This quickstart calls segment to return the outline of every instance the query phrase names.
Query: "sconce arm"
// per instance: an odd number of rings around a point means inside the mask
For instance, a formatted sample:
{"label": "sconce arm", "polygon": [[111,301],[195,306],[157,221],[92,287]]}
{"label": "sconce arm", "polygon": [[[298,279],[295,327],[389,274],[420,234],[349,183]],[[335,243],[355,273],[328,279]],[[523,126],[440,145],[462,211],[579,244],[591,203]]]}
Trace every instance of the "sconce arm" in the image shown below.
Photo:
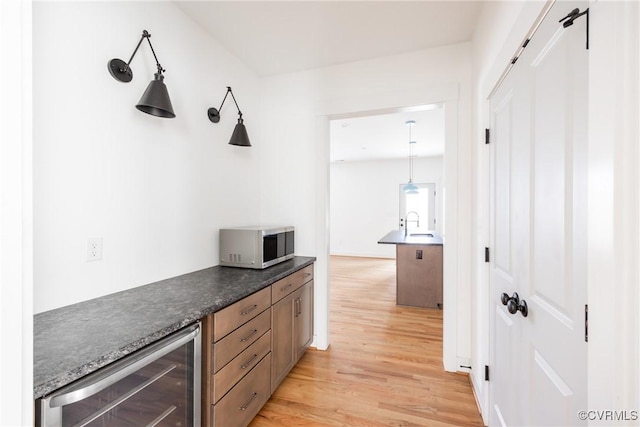
{"label": "sconce arm", "polygon": [[241,120],[242,118],[242,113],[238,105],[234,95],[233,94],[232,90],[231,92],[231,87],[227,87],[228,91],[229,93],[230,91],[233,100],[235,104],[238,111],[239,117]]}
{"label": "sconce arm", "polygon": [[227,86],[227,91],[224,97],[219,109],[211,108],[208,109],[208,116],[210,121],[214,123],[218,123],[220,119],[220,113],[225,102],[229,94],[230,93],[238,111],[239,116],[239,120],[242,120],[242,113],[238,105],[234,95],[232,91],[231,87]]}
{"label": "sconce arm", "polygon": [[[227,92],[226,92],[222,102],[218,110],[218,112],[221,112],[223,106],[226,100],[228,95],[231,91],[231,87],[227,87]],[[232,95],[233,97],[233,94]]]}
{"label": "sconce arm", "polygon": [[[132,61],[137,53],[142,43],[146,38],[153,54],[157,66],[158,74],[161,74],[166,71],[160,64],[154,49],[150,41],[151,34],[147,30],[143,30],[142,35],[131,56],[129,60],[126,64],[122,61],[116,59],[111,61],[114,63],[111,66],[112,70],[111,71],[113,76],[119,80],[126,79],[125,77],[117,77],[113,74],[116,72],[122,75],[129,75],[127,82],[131,80],[131,76],[130,65]],[[119,68],[116,70],[112,68]]]}

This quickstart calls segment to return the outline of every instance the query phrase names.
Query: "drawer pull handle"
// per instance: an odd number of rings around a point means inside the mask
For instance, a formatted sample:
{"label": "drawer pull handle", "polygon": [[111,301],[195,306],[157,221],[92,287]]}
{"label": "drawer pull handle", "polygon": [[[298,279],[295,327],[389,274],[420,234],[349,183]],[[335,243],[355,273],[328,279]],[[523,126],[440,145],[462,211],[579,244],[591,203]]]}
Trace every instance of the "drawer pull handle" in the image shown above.
{"label": "drawer pull handle", "polygon": [[241,369],[245,369],[252,365],[250,364],[259,356],[256,354],[254,354],[246,363],[241,366]]}
{"label": "drawer pull handle", "polygon": [[248,336],[240,340],[241,342],[245,342],[247,341],[254,335],[259,331],[255,329],[248,335]]}
{"label": "drawer pull handle", "polygon": [[258,305],[254,304],[254,305],[246,309],[240,313],[243,316],[248,314],[258,308]]}
{"label": "drawer pull handle", "polygon": [[304,273],[303,277],[306,278],[312,275],[310,274],[312,273]]}
{"label": "drawer pull handle", "polygon": [[293,286],[290,282],[289,284],[288,284],[282,288],[281,287],[281,292],[284,292],[285,291]]}
{"label": "drawer pull handle", "polygon": [[242,406],[238,409],[242,411],[243,411],[247,410],[249,406],[258,395],[258,393],[257,392],[253,392],[249,400]]}
{"label": "drawer pull handle", "polygon": [[298,317],[301,313],[302,315],[301,304],[301,298],[298,298],[294,300],[295,306],[295,317]]}

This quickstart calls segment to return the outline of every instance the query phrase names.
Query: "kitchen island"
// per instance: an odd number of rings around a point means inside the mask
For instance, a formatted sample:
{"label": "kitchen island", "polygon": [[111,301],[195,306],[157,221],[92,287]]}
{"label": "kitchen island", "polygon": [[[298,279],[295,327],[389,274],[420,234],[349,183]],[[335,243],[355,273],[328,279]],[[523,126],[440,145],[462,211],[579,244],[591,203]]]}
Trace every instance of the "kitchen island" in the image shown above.
{"label": "kitchen island", "polygon": [[397,293],[396,304],[403,305],[430,308],[442,308],[443,293],[442,289],[443,279],[443,238],[433,230],[415,230],[406,233],[402,230],[392,230],[379,240],[378,244],[396,244],[396,284]]}

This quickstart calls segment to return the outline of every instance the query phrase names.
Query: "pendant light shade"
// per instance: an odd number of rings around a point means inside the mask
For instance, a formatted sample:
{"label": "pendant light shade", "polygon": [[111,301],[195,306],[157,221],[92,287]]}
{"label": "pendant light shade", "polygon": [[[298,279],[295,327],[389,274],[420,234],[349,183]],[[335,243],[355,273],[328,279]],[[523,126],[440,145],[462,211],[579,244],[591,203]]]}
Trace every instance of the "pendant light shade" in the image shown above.
{"label": "pendant light shade", "polygon": [[413,182],[413,145],[416,142],[411,140],[411,128],[415,125],[415,121],[409,120],[404,123],[409,127],[409,180],[407,184],[402,187],[403,191],[407,194],[419,194],[419,189]]}
{"label": "pendant light shade", "polygon": [[418,187],[414,184],[411,181],[403,186],[403,191],[408,194],[417,194],[418,192]]}
{"label": "pendant light shade", "polygon": [[167,88],[163,81],[164,77],[162,74],[156,73],[153,80],[150,82],[142,96],[136,108],[141,111],[156,116],[166,118],[174,118],[175,116]]}
{"label": "pendant light shade", "polygon": [[142,36],[131,57],[127,63],[117,58],[110,60],[108,64],[108,69],[113,78],[121,82],[127,83],[131,81],[133,77],[130,64],[144,39],[147,40],[156,61],[157,71],[154,75],[154,79],[150,82],[136,107],[138,110],[151,115],[164,118],[174,118],[175,116],[166,86],[163,81],[164,77],[163,72],[165,71],[159,63],[156,55],[150,40],[151,35],[145,30],[143,30]]}
{"label": "pendant light shade", "polygon": [[207,112],[209,120],[214,123],[218,123],[220,120],[220,113],[228,95],[231,94],[238,112],[238,121],[235,127],[229,142],[230,145],[250,147],[251,145],[241,112],[233,94],[231,87],[227,87],[227,91],[219,109],[213,108],[214,107],[209,108]]}

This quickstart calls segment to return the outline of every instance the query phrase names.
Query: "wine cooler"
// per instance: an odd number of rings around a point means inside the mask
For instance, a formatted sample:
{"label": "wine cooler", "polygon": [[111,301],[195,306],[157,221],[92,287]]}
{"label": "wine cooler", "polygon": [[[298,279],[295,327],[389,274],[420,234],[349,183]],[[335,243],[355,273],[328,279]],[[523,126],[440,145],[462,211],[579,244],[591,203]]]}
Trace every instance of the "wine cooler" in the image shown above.
{"label": "wine cooler", "polygon": [[177,332],[56,391],[40,400],[36,418],[40,427],[114,427],[167,426],[194,427],[200,425],[200,324],[198,323]]}

